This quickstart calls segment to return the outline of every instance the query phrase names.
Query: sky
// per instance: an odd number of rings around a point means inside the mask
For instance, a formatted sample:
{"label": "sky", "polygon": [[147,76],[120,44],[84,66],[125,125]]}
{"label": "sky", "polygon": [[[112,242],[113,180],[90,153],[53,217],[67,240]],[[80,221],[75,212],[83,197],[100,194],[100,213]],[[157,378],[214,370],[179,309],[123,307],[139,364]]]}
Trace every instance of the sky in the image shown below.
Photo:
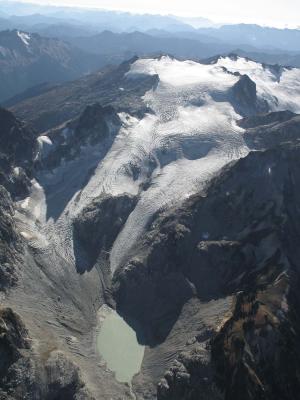
{"label": "sky", "polygon": [[232,23],[238,23],[240,22],[282,27],[300,27],[300,0],[183,0],[82,0],[22,0],[33,3],[63,5],[74,5],[84,7],[94,7],[115,10],[129,11],[139,13],[147,13],[170,14],[188,17],[205,17],[219,23],[225,22]]}

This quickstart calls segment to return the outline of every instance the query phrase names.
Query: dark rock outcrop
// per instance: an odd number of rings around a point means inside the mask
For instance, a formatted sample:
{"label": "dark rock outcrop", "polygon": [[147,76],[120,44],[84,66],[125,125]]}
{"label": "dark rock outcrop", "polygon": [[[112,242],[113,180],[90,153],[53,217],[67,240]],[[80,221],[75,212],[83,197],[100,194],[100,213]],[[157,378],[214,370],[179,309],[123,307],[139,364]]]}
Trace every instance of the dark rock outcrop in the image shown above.
{"label": "dark rock outcrop", "polygon": [[9,159],[12,164],[24,167],[31,164],[33,160],[36,149],[34,145],[35,136],[33,131],[29,129],[24,127],[22,123],[16,119],[12,113],[0,107],[0,141],[1,153],[5,154]]}
{"label": "dark rock outcrop", "polygon": [[299,137],[300,125],[300,119],[299,115],[296,115],[289,112],[275,112],[277,113],[264,114],[257,116],[247,118],[240,121],[239,124],[246,129],[245,136],[245,140],[249,147],[256,150],[270,148],[278,145],[282,143],[291,141],[292,142],[296,141]]}
{"label": "dark rock outcrop", "polygon": [[0,399],[22,400],[26,398],[41,400],[75,400],[79,399],[86,400],[93,400],[82,380],[79,369],[63,352],[53,351],[44,356],[45,360],[38,359],[31,346],[32,341],[28,335],[28,332],[21,318],[10,308],[0,308]]}
{"label": "dark rock outcrop", "polygon": [[105,194],[98,198],[94,199],[91,204],[84,209],[74,222],[74,233],[75,247],[78,247],[76,252],[77,256],[77,268],[81,271],[85,264],[88,269],[93,267],[100,255],[106,259],[109,252],[117,236],[123,227],[128,217],[135,207],[137,200],[134,196],[127,194],[120,195],[115,197]]}
{"label": "dark rock outcrop", "polygon": [[290,111],[278,111],[280,112],[276,112],[259,114],[255,116],[246,117],[240,120],[239,123],[240,126],[246,129],[256,128],[260,126],[269,126],[272,124],[276,124],[285,122],[291,120],[291,118],[296,116],[297,115]]}
{"label": "dark rock outcrop", "polygon": [[13,197],[23,197],[27,194],[30,185],[29,178],[32,174],[35,155],[37,150],[36,137],[35,133],[29,128],[24,126],[20,121],[16,119],[12,113],[0,107],[0,184],[8,190]]}
{"label": "dark rock outcrop", "polygon": [[4,187],[0,186],[0,291],[5,290],[13,285],[17,282],[17,278],[16,267],[18,263],[18,254],[17,250],[20,251],[20,239],[15,228],[13,203],[9,194]]}
{"label": "dark rock outcrop", "polygon": [[45,367],[47,379],[47,392],[46,400],[55,400],[59,399],[64,400],[94,400],[85,387],[80,374],[79,368],[66,357],[63,352],[57,351],[53,351],[46,362]]}
{"label": "dark rock outcrop", "polygon": [[232,87],[231,92],[232,103],[237,113],[244,116],[254,115],[260,112],[268,112],[269,110],[268,104],[262,100],[259,100],[257,96],[256,84],[250,79],[248,75],[242,75],[239,79],[237,83]]}
{"label": "dark rock outcrop", "polygon": [[5,308],[6,309],[1,308],[0,311],[0,352],[1,356],[0,360],[0,379],[2,384],[7,378],[6,374],[11,365],[18,360],[21,356],[20,349],[28,349],[29,347],[28,335],[25,327],[19,316],[14,313],[11,309]]}
{"label": "dark rock outcrop", "polygon": [[110,148],[121,125],[121,120],[112,106],[103,107],[98,103],[86,107],[82,114],[77,118],[56,129],[49,131],[48,136],[52,143],[47,151],[41,146],[39,158],[41,168],[46,169],[52,169],[58,166],[62,160],[69,161],[76,158],[80,153],[83,146],[94,146],[101,142],[102,148],[103,155]]}

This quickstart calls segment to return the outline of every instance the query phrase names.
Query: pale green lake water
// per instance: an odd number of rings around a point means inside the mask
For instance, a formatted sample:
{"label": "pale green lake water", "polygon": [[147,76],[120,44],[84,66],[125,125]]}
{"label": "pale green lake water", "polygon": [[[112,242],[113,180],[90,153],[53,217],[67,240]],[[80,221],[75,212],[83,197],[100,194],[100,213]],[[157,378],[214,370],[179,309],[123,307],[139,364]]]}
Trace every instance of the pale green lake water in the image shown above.
{"label": "pale green lake water", "polygon": [[144,354],[144,347],[138,343],[135,331],[131,328],[117,312],[105,306],[100,309],[100,326],[97,338],[97,348],[103,360],[105,361],[108,368],[115,373],[116,379],[121,382],[126,382],[130,383],[134,375],[140,371],[141,366]]}

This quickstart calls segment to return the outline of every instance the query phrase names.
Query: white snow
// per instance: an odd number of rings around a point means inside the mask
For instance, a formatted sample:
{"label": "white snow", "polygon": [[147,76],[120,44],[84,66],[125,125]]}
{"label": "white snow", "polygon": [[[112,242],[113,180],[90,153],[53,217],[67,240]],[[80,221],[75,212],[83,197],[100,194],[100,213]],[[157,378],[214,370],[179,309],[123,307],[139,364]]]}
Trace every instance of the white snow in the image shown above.
{"label": "white snow", "polygon": [[[141,236],[150,217],[157,211],[180,203],[190,195],[201,190],[209,179],[230,161],[246,156],[249,150],[243,139],[244,130],[235,123],[240,118],[229,101],[228,90],[238,81],[240,77],[227,72],[247,73],[256,83],[259,96],[269,101],[274,110],[285,109],[296,111],[300,109],[300,69],[284,69],[279,79],[269,70],[256,63],[239,58],[235,61],[229,58],[221,58],[216,65],[204,65],[191,61],[179,61],[166,56],[159,59],[140,59],[135,62],[127,74],[127,79],[134,79],[140,74],[159,75],[159,82],[156,88],[146,93],[143,100],[154,111],[140,119],[125,113],[119,113],[122,125],[111,148],[103,158],[101,145],[83,147],[80,157],[73,161],[65,162],[58,168],[39,177],[39,185],[35,184],[30,200],[26,200],[22,205],[44,225],[43,232],[47,237],[48,242],[53,244],[66,259],[74,263],[74,255],[71,220],[94,198],[105,192],[114,196],[127,192],[139,196],[139,200],[111,250],[110,257],[112,272],[120,266],[132,247]],[[57,219],[46,215],[51,204],[57,206],[65,199]],[[94,172],[84,188],[76,186],[92,167]],[[47,137],[40,137],[39,141],[42,146],[52,146]],[[45,196],[45,187],[51,188],[50,196]],[[142,183],[147,183],[147,190],[142,190]]]}
{"label": "white snow", "polygon": [[15,167],[14,170],[14,172],[15,176],[19,176],[20,172],[20,168],[19,167]]}
{"label": "white snow", "polygon": [[300,69],[296,68],[282,68],[282,71],[276,77],[276,73],[272,73],[270,68],[259,63],[240,57],[238,57],[236,61],[228,57],[219,58],[217,65],[225,67],[231,72],[239,72],[242,74],[246,74],[256,83],[257,87],[258,96],[263,99],[267,100],[273,111],[289,110],[299,114],[300,111]]}
{"label": "white snow", "polygon": [[42,135],[38,137],[39,144],[40,143],[42,144],[45,143],[49,145],[52,145],[52,141],[51,140],[48,136]]}
{"label": "white snow", "polygon": [[200,85],[208,90],[215,88],[219,90],[224,90],[224,88],[228,87],[238,80],[238,78],[234,76],[225,73],[219,65],[205,65],[191,61],[180,61],[166,56],[159,59],[141,59],[136,61],[133,65],[131,69],[127,74],[128,77],[138,74],[159,75],[160,82],[175,87],[180,87],[202,84]]}
{"label": "white snow", "polygon": [[18,36],[21,40],[26,46],[29,46],[29,43],[31,39],[30,35],[24,32],[17,31],[17,34]]}
{"label": "white snow", "polygon": [[38,142],[38,151],[36,157],[36,158],[41,160],[42,159],[47,156],[50,151],[53,144],[51,140],[48,136],[44,135],[40,135],[37,140]]}

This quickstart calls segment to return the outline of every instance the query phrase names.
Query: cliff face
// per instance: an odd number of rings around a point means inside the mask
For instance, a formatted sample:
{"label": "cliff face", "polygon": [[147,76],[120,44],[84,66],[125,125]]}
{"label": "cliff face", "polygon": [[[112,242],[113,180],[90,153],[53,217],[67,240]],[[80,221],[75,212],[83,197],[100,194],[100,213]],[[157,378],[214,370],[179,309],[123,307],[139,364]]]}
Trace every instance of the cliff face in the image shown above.
{"label": "cliff face", "polygon": [[13,203],[9,194],[4,187],[0,186],[0,201],[1,205],[0,210],[0,289],[5,291],[8,288],[16,283],[17,279],[16,266],[18,258],[18,249],[20,252],[20,239],[15,227]]}
{"label": "cliff face", "polygon": [[19,232],[17,231],[14,217],[15,213],[15,209],[13,201],[19,198],[23,198],[29,193],[29,189],[31,185],[29,177],[32,176],[35,152],[36,152],[35,135],[31,129],[27,128],[21,123],[8,111],[0,108],[0,261],[0,286],[1,290],[6,290],[17,282],[18,277],[17,270],[19,266],[22,250],[22,243]]}
{"label": "cliff face", "polygon": [[44,359],[40,359],[37,355],[32,344],[32,340],[29,336],[25,326],[20,317],[11,308],[0,308],[0,354],[1,358],[0,367],[0,399],[10,399],[41,398],[49,400],[56,399],[83,399],[92,400],[82,381],[78,367],[67,358],[63,352],[54,350],[48,355],[44,354]]}
{"label": "cliff face", "polygon": [[0,184],[6,188],[10,192],[13,197],[24,197],[28,192],[30,184],[29,177],[32,176],[32,172],[34,159],[37,150],[36,139],[36,135],[33,130],[25,126],[15,118],[13,114],[2,108],[0,108],[0,164],[1,168],[0,173]]}
{"label": "cliff face", "polygon": [[93,200],[92,203],[82,210],[81,214],[75,219],[73,231],[74,239],[78,243],[77,252],[77,269],[82,272],[86,269],[91,269],[99,259],[103,258],[105,261],[113,244],[124,225],[128,217],[136,205],[136,197],[126,194],[114,197],[105,194]]}

